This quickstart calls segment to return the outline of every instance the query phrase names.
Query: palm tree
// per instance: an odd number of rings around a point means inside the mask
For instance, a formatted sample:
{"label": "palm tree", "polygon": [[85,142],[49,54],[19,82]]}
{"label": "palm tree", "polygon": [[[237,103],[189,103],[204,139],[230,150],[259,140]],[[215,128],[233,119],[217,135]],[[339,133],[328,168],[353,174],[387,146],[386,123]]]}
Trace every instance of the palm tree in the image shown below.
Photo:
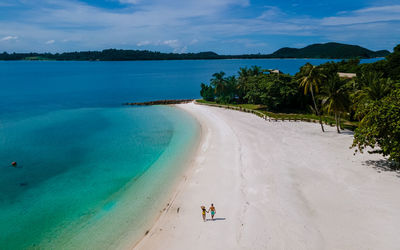
{"label": "palm tree", "polygon": [[321,93],[323,97],[322,103],[325,107],[328,113],[334,113],[337,131],[340,134],[340,116],[342,112],[345,112],[348,105],[348,96],[346,91],[344,82],[342,82],[337,74],[333,74],[335,75],[330,76],[323,87]]}
{"label": "palm tree", "polygon": [[243,67],[245,68],[240,68],[239,73],[238,71],[239,76],[237,80],[237,84],[236,85],[239,102],[243,102],[245,98],[246,94],[253,86],[251,85],[258,81],[257,78],[255,81],[255,78],[264,74],[265,70],[258,66],[252,66],[251,68]]}
{"label": "palm tree", "polygon": [[262,68],[258,66],[252,66],[249,70],[249,74],[253,76],[255,76],[263,74],[263,72],[264,72]]}
{"label": "palm tree", "polygon": [[235,76],[230,76],[225,78],[225,83],[224,98],[226,103],[230,103],[235,100],[237,93],[237,88],[238,82]]}
{"label": "palm tree", "polygon": [[239,73],[238,71],[239,75],[237,85],[238,94],[239,102],[243,102],[245,100],[243,100],[247,91],[248,87],[247,88],[248,82],[248,80],[250,76],[250,70],[246,67],[244,68],[240,68]]}
{"label": "palm tree", "polygon": [[389,94],[391,90],[391,86],[393,85],[393,81],[389,78],[385,79],[386,78],[380,78],[376,80],[375,80],[369,84],[370,85],[364,88],[364,93],[367,95],[368,99],[376,101],[381,99]]}
{"label": "palm tree", "polygon": [[217,97],[218,97],[223,94],[223,92],[225,88],[225,78],[224,80],[225,72],[220,71],[222,72],[216,73],[215,73],[211,76],[213,77],[210,81],[211,85],[215,88],[215,93]]}
{"label": "palm tree", "polygon": [[380,73],[372,72],[368,72],[361,75],[359,82],[361,89],[357,90],[353,95],[354,103],[353,108],[357,110],[357,115],[360,120],[369,109],[370,104],[381,99],[389,94],[391,90],[395,83],[389,78],[383,78],[383,75]]}
{"label": "palm tree", "polygon": [[309,91],[311,94],[316,114],[318,115],[322,131],[324,132],[324,128],[322,123],[322,119],[315,100],[314,91],[317,93],[319,92],[319,86],[325,77],[322,73],[320,69],[308,63],[304,66],[303,66],[301,70],[304,70],[304,75],[300,78],[300,82],[299,85],[304,88],[304,94],[306,95]]}

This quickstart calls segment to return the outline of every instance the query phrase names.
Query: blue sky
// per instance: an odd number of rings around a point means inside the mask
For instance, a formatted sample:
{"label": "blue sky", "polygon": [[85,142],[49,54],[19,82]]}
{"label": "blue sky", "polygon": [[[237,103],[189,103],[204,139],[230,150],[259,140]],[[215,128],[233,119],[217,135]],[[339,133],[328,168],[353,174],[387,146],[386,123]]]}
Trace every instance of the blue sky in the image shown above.
{"label": "blue sky", "polygon": [[360,45],[374,50],[389,49],[400,43],[400,0],[333,0],[329,1],[321,0],[202,0],[0,0],[0,51],[15,52],[54,52],[92,50],[101,50],[107,48],[136,49],[145,49],[166,52],[189,52],[214,51],[221,54],[270,53],[282,47],[301,47],[314,43],[320,43],[332,41]]}

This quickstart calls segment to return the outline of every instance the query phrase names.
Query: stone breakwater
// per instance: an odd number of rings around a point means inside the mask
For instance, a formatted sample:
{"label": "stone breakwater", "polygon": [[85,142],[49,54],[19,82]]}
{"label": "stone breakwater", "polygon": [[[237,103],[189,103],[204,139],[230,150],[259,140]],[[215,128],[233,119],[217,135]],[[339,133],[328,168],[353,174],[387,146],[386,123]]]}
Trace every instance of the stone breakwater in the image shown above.
{"label": "stone breakwater", "polygon": [[175,100],[160,100],[145,102],[138,102],[128,103],[124,103],[124,105],[144,106],[157,105],[165,105],[180,104],[189,103],[194,101],[194,99],[179,99]]}

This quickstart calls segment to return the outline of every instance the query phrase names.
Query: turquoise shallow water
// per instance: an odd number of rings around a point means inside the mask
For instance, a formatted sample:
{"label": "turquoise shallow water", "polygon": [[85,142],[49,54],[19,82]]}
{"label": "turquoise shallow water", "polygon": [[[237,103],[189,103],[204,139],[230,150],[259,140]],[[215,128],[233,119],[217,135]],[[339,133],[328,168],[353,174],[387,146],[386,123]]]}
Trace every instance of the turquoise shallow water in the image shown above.
{"label": "turquoise shallow water", "polygon": [[[198,130],[197,123],[184,112],[172,107],[161,106],[142,108],[87,108],[57,111],[12,122],[5,122],[0,129],[1,138],[0,145],[1,176],[0,203],[0,249],[49,248],[78,248],[105,249],[122,243],[124,238],[131,240],[142,235],[146,226],[165,200],[163,196],[179,174],[184,157],[195,142]],[[18,168],[13,168],[3,164],[14,160],[18,160]]]}
{"label": "turquoise shallow water", "polygon": [[[266,68],[277,68],[294,75],[307,61],[317,65],[329,60],[288,59],[284,60],[273,59],[269,60],[217,60],[126,62],[0,62],[0,249],[111,249],[126,245],[143,235],[159,211],[166,203],[175,181],[185,167],[184,163],[196,143],[199,131],[198,123],[186,113],[176,108],[164,106],[144,107],[122,107],[122,102],[183,98],[199,98],[199,83],[208,81],[214,72],[225,71],[228,75],[233,74],[241,67],[256,65]],[[13,160],[18,162],[18,168],[8,166]]]}

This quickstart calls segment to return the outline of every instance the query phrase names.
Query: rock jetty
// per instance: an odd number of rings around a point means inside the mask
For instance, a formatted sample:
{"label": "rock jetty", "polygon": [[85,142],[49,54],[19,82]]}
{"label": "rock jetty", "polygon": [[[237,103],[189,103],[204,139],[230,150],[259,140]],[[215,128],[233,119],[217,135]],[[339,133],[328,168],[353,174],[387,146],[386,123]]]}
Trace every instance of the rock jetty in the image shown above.
{"label": "rock jetty", "polygon": [[178,104],[189,103],[194,101],[194,99],[179,99],[175,100],[160,100],[145,102],[138,102],[128,103],[124,103],[124,105],[144,106],[157,105],[167,105]]}

